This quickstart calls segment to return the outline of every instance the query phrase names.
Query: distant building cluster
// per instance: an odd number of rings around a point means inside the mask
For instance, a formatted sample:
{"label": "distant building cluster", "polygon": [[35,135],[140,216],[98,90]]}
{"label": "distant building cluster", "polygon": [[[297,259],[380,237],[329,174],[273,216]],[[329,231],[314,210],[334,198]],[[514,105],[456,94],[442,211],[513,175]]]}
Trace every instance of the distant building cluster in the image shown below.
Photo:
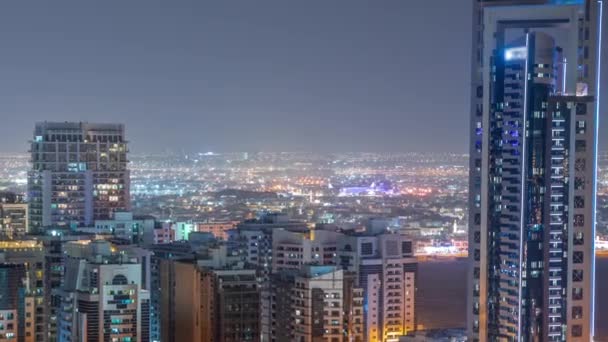
{"label": "distant building cluster", "polygon": [[36,124],[32,146],[32,169],[29,174],[27,200],[12,193],[2,193],[0,204],[2,240],[0,244],[0,281],[4,282],[0,304],[0,339],[23,341],[392,341],[413,334],[417,327],[416,300],[417,271],[416,245],[410,235],[390,229],[387,221],[371,221],[365,229],[318,224],[292,218],[283,213],[265,213],[256,217],[229,221],[161,220],[149,215],[135,215],[131,212],[129,171],[127,167],[127,145],[123,126],[80,123],[44,123]]}

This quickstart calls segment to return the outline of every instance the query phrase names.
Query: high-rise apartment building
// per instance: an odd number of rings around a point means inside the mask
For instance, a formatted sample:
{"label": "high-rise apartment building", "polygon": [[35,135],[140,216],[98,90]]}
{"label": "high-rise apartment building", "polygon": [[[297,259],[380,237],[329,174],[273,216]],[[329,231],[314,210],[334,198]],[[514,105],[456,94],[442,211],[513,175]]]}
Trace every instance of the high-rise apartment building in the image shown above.
{"label": "high-rise apartment building", "polygon": [[134,262],[121,253],[115,253],[109,243],[104,241],[85,242],[80,241],[66,243],[65,279],[60,290],[61,296],[61,308],[59,316],[59,341],[127,341],[138,342],[149,341],[150,314],[149,305],[150,293],[142,288],[142,264]]}
{"label": "high-rise apartment building", "polygon": [[36,239],[42,243],[44,247],[44,288],[45,292],[44,299],[45,313],[47,320],[47,334],[49,342],[53,342],[58,341],[58,316],[61,305],[61,296],[58,292],[60,289],[65,276],[65,260],[67,256],[65,253],[65,245],[71,241],[89,241],[91,236],[85,235],[72,235],[50,234],[43,236],[36,236]]}
{"label": "high-rise apartment building", "polygon": [[165,244],[151,245],[147,248],[153,252],[150,261],[151,270],[150,289],[151,298],[150,303],[150,339],[152,342],[165,341],[170,333],[171,326],[165,322],[170,322],[171,318],[166,316],[170,311],[167,306],[174,290],[175,274],[171,269],[174,260],[180,260],[193,259],[195,255],[191,245],[186,243],[163,243]]}
{"label": "high-rise apartment building", "polygon": [[357,342],[366,341],[363,337],[363,289],[354,286],[354,274],[343,270],[339,266],[301,265],[298,270],[287,269],[272,275],[273,316],[276,323],[273,326],[272,341],[300,341],[304,342],[327,341],[344,342],[348,341]]}
{"label": "high-rise apartment building", "polygon": [[594,252],[597,143],[602,0],[482,0],[474,1],[469,209],[469,254],[470,262],[467,315],[469,335],[473,341],[589,341],[594,337]]}
{"label": "high-rise apartment building", "polygon": [[48,341],[47,331],[48,309],[44,300],[48,289],[45,285],[45,260],[43,244],[33,240],[16,240],[12,241],[0,241],[0,325],[5,329],[0,329],[0,340],[5,341]]}
{"label": "high-rise apartment building", "polygon": [[28,288],[23,284],[27,278],[24,264],[0,263],[0,285],[5,292],[0,298],[0,325],[2,328],[0,331],[0,340],[5,341],[15,340],[22,341],[35,341],[35,328],[34,310],[34,298],[27,295]]}
{"label": "high-rise apartment building", "polygon": [[348,235],[338,241],[337,250],[337,262],[343,269],[355,274],[355,285],[363,290],[363,321],[364,341],[378,341],[382,342],[397,341],[399,337],[415,331],[416,325],[415,297],[417,277],[417,261],[413,254],[412,240],[405,235],[386,233],[378,234],[354,234]]}
{"label": "high-rise apartment building", "polygon": [[364,341],[363,326],[363,290],[357,286],[356,273],[336,266],[338,245],[345,235],[336,231],[312,228],[304,222],[291,221],[282,216],[270,215],[259,220],[246,222],[238,225],[238,245],[244,261],[257,268],[261,282],[260,316],[261,320],[261,341]]}
{"label": "high-rise apartment building", "polygon": [[[160,341],[196,341],[207,342],[218,341],[223,342],[260,341],[260,288],[256,270],[225,264],[219,268],[206,267],[204,262],[189,260],[173,260],[165,259],[160,261],[160,283],[163,290],[160,296]],[[219,260],[208,260],[209,264],[221,265]]]}
{"label": "high-rise apartment building", "polygon": [[277,272],[283,270],[290,269],[299,270],[302,265],[310,264],[325,265],[331,265],[335,263],[337,241],[344,236],[341,233],[332,231],[312,229],[304,232],[275,229],[272,236],[272,271]]}
{"label": "high-rise apartment building", "polygon": [[262,342],[266,342],[271,341],[273,319],[271,315],[272,310],[271,305],[272,299],[270,296],[270,276],[273,266],[273,232],[276,230],[284,230],[292,232],[307,232],[310,226],[305,222],[292,220],[286,215],[275,213],[268,213],[257,219],[245,221],[237,225],[236,244],[240,246],[241,252],[246,262],[256,267],[262,279],[261,300],[261,318]]}
{"label": "high-rise apartment building", "polygon": [[23,200],[22,196],[9,192],[0,192],[0,236],[5,239],[10,239],[22,237],[24,235],[28,232],[28,205]]}
{"label": "high-rise apartment building", "polygon": [[129,172],[127,166],[127,142],[125,138],[124,126],[120,124],[106,124],[41,122],[36,124],[30,150],[32,167],[28,177],[28,190],[30,225],[31,231],[40,231],[48,227],[79,227],[92,225],[95,220],[109,220],[116,211],[129,211],[130,206],[129,189]]}

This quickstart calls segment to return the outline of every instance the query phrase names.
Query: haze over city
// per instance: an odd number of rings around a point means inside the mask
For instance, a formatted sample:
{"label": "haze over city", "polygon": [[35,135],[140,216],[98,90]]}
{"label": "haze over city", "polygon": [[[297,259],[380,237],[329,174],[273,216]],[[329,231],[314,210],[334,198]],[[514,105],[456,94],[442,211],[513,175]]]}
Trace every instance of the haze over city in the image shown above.
{"label": "haze over city", "polygon": [[[26,152],[24,136],[29,134],[35,121],[89,121],[122,122],[126,124],[134,152],[193,151],[370,151],[467,152],[471,26],[471,1],[437,0],[430,6],[427,1],[387,1],[377,4],[357,0],[284,2],[275,0],[216,2],[180,0],[170,2],[137,0],[125,2],[116,0],[90,3],[60,0],[33,4],[21,1],[3,3],[0,13],[0,36],[4,50],[0,58],[0,112],[5,124],[0,125],[0,152]],[[602,120],[602,128],[608,129],[608,120]]]}

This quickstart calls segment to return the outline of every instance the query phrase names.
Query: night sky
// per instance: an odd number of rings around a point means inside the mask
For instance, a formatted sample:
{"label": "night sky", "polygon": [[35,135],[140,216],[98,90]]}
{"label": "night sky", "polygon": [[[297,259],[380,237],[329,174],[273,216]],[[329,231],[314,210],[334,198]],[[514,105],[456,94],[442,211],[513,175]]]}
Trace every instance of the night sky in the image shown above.
{"label": "night sky", "polygon": [[[25,152],[35,121],[125,122],[132,152],[199,151],[439,151],[466,152],[468,139],[471,27],[471,0],[418,0],[385,1],[327,0],[286,1],[282,0],[239,0],[217,1],[186,0],[22,1],[2,1],[0,10],[0,151]],[[601,134],[608,132],[608,116],[604,115]],[[608,94],[604,91],[604,111],[608,112]],[[608,137],[602,134],[602,148],[608,148]]]}

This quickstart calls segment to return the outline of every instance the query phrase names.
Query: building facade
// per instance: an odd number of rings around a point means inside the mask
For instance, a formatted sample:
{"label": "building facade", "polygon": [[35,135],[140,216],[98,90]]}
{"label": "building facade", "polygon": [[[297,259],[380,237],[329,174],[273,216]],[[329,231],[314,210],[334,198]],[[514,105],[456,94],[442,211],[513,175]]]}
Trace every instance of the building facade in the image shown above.
{"label": "building facade", "polygon": [[113,219],[109,220],[95,220],[94,226],[95,228],[94,233],[99,234],[109,234],[129,241],[135,244],[143,243],[145,233],[154,231],[155,221],[154,217],[147,216],[143,217],[134,216],[132,212],[120,212],[114,212]]}
{"label": "building facade", "polygon": [[160,300],[161,332],[161,341],[195,341],[208,342],[217,341],[221,342],[260,341],[260,289],[256,270],[227,267],[216,269],[198,265],[194,260],[180,261],[165,259],[160,262],[160,282],[163,287]]}
{"label": "building facade", "polygon": [[48,341],[47,335],[48,309],[44,299],[48,289],[45,285],[44,279],[45,275],[45,261],[43,244],[33,240],[16,240],[12,241],[0,241],[0,323],[5,329],[0,331],[0,335],[5,335],[3,340],[32,341]]}
{"label": "building facade", "polygon": [[474,1],[469,200],[469,255],[470,261],[467,316],[469,336],[473,341],[591,341],[593,336],[594,312],[594,253],[598,110],[602,1],[591,0],[555,1],[531,0]]}
{"label": "building facade", "polygon": [[141,342],[150,340],[150,293],[141,287],[142,275],[141,264],[132,262],[120,254],[114,254],[111,245],[103,240],[92,242],[69,242],[66,247],[67,257],[65,261],[66,268],[65,279],[60,291],[61,295],[61,307],[59,317],[59,340],[64,341],[124,341]]}
{"label": "building facade", "polygon": [[288,269],[299,270],[302,265],[310,264],[327,265],[331,265],[335,263],[337,241],[344,236],[343,234],[336,232],[324,230],[310,230],[303,232],[284,230],[286,229],[274,229],[272,239],[272,272],[276,272]]}
{"label": "building facade", "polygon": [[276,322],[273,326],[272,341],[288,341],[311,342],[321,341],[350,342],[363,342],[363,290],[354,286],[354,275],[335,266],[304,265],[298,270],[284,270],[272,275],[273,314]]}
{"label": "building facade", "polygon": [[267,342],[272,340],[272,299],[270,296],[270,277],[273,266],[273,232],[276,230],[284,230],[292,232],[299,232],[306,233],[309,229],[307,222],[290,220],[287,215],[272,213],[264,215],[257,219],[247,220],[237,225],[237,232],[234,237],[236,241],[231,241],[238,245],[246,262],[256,267],[262,279],[262,296],[260,309],[261,319],[262,341]]}
{"label": "building facade", "polygon": [[413,254],[413,244],[411,239],[403,235],[397,234],[385,233],[377,234],[348,235],[338,241],[337,252],[337,262],[343,269],[355,274],[355,285],[363,290],[363,313],[362,311],[364,337],[364,341],[379,341],[384,342],[397,340],[401,336],[416,331],[416,301],[417,261]]}
{"label": "building facade", "polygon": [[151,277],[150,275],[150,293],[151,297],[150,306],[150,337],[152,342],[165,341],[171,332],[172,327],[165,322],[170,322],[171,318],[166,316],[169,311],[167,307],[170,299],[175,289],[173,285],[175,282],[175,273],[172,269],[174,260],[194,259],[194,253],[190,244],[181,243],[165,243],[147,247],[152,253],[150,260]]}
{"label": "building facade", "polygon": [[129,172],[127,166],[127,144],[123,124],[105,124],[40,122],[36,124],[30,150],[32,167],[28,175],[28,190],[30,225],[31,231],[41,231],[48,227],[81,227],[93,225],[95,220],[109,220],[116,211],[130,211],[129,183]]}
{"label": "building facade", "polygon": [[225,241],[229,239],[229,231],[235,230],[238,223],[238,221],[228,221],[224,222],[205,222],[197,223],[197,232],[208,232],[212,234],[217,238]]}
{"label": "building facade", "polygon": [[5,239],[12,239],[24,236],[28,231],[28,203],[0,203],[0,234]]}
{"label": "building facade", "polygon": [[0,236],[4,239],[12,239],[21,237],[28,233],[28,205],[24,202],[23,196],[10,192],[0,192]]}
{"label": "building facade", "polygon": [[22,341],[36,341],[35,326],[34,298],[28,293],[29,288],[23,285],[27,278],[25,264],[5,263],[0,263],[0,285],[4,292],[0,298],[0,330],[0,341],[9,341],[13,340]]}

